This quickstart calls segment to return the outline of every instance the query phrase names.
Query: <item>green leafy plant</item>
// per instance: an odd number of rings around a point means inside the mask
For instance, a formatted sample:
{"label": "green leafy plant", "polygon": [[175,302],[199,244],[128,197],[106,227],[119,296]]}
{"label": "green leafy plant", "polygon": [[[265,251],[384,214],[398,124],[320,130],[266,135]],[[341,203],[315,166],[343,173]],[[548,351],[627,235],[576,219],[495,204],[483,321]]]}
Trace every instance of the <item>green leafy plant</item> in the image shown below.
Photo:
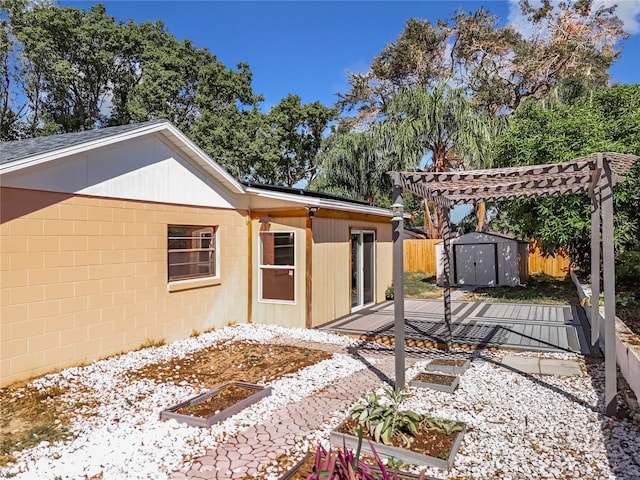
{"label": "green leafy plant", "polygon": [[391,285],[387,287],[385,291],[385,299],[388,300],[393,300],[394,298],[394,289],[393,285]]}
{"label": "green leafy plant", "polygon": [[459,422],[452,420],[447,420],[430,416],[431,415],[425,415],[422,419],[420,423],[421,429],[430,430],[437,430],[449,435],[455,432],[462,431],[463,429],[463,424]]}
{"label": "green leafy plant", "polygon": [[365,397],[364,402],[353,407],[350,417],[358,422],[358,427],[367,432],[374,441],[389,445],[395,443],[406,447],[410,445],[414,435],[418,434],[418,429],[421,418],[418,414],[410,410],[400,410],[400,404],[408,395],[399,391],[390,390],[385,393],[387,401],[383,403],[377,393],[372,392]]}

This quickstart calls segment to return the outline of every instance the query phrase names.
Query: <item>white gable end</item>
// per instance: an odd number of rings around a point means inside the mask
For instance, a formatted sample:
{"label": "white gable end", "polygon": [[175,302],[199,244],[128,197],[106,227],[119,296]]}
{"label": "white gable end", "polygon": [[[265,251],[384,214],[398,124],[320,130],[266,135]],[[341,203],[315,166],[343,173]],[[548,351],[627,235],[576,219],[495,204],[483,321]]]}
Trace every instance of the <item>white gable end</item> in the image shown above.
{"label": "white gable end", "polygon": [[89,195],[96,196],[178,204],[225,208],[234,208],[238,200],[223,185],[201,171],[177,151],[169,146],[157,134],[120,142],[113,145],[92,150],[2,175],[3,186]]}

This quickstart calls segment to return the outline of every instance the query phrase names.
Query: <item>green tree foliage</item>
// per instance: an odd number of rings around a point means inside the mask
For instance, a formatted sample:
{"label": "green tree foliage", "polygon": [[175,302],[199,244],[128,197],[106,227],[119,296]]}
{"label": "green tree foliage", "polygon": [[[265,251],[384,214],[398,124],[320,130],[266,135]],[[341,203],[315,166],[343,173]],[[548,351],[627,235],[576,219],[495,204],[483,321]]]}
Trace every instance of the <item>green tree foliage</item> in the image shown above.
{"label": "green tree foliage", "polygon": [[432,23],[428,20],[409,19],[398,40],[387,45],[373,60],[367,72],[350,74],[350,90],[341,96],[339,105],[345,115],[342,120],[342,128],[347,130],[360,123],[366,123],[384,113],[390,101],[401,89],[409,86],[430,87],[446,82],[465,89],[476,106],[494,115],[514,112],[525,98],[546,96],[561,79],[573,78],[585,85],[607,85],[608,69],[619,53],[614,47],[619,40],[625,37],[620,21],[614,14],[615,7],[592,9],[592,1],[586,0],[561,2],[554,7],[548,0],[544,0],[539,8],[533,8],[527,0],[519,2],[528,22],[525,27],[535,33],[525,36],[510,26],[499,26],[497,17],[482,8],[470,13],[458,11],[451,20]]}
{"label": "green tree foliage", "polygon": [[[527,103],[518,111],[497,144],[498,164],[505,166],[562,162],[594,152],[601,151],[640,154],[640,85],[614,85],[577,98],[570,102],[545,106],[532,101]],[[559,248],[567,248],[574,261],[582,264],[586,261],[590,247],[590,203],[586,196],[575,195],[508,202],[499,205],[500,214],[493,226],[525,238],[540,238],[544,251],[550,253]],[[625,180],[614,188],[615,214],[615,245],[619,256],[625,252],[640,250],[640,161],[634,167]]]}
{"label": "green tree foliage", "polygon": [[0,38],[0,136],[2,140],[84,130],[156,119],[168,119],[239,179],[290,185],[317,175],[314,160],[324,130],[336,113],[318,102],[303,105],[297,96],[288,96],[268,114],[261,112],[259,107],[264,98],[252,90],[252,71],[247,63],[240,63],[229,69],[207,49],[197,47],[187,39],[179,41],[166,30],[162,22],[116,22],[99,3],[88,10],[58,6],[49,2],[30,2],[26,0],[4,0],[0,6],[0,21],[3,27]]}
{"label": "green tree foliage", "polygon": [[[461,89],[452,89],[445,84],[441,84],[429,91],[422,88],[409,88],[401,90],[390,102],[387,109],[387,118],[382,124],[386,134],[391,140],[393,151],[403,164],[418,165],[427,154],[431,155],[431,170],[438,172],[448,171],[458,165],[479,164],[489,139],[480,117],[473,111],[466,95]],[[442,238],[443,218],[442,208],[436,208],[436,222],[432,222],[428,203],[425,198],[424,211],[425,229],[431,238]]]}
{"label": "green tree foliage", "polygon": [[35,134],[45,120],[55,123],[60,132],[69,132],[92,128],[97,123],[107,119],[102,110],[105,103],[109,101],[111,89],[118,66],[116,59],[119,53],[121,43],[113,19],[107,16],[103,6],[97,5],[86,11],[73,8],[58,8],[46,3],[29,4],[17,1],[10,3],[13,7],[10,17],[11,31],[21,49],[20,66],[26,95],[29,100],[32,119],[28,127],[31,134]]}
{"label": "green tree foliage", "polygon": [[324,131],[328,128],[328,123],[336,118],[336,111],[317,102],[302,104],[299,96],[290,94],[270,110],[268,117],[271,128],[271,144],[277,149],[277,159],[275,168],[268,163],[269,170],[261,172],[260,178],[265,178],[275,170],[275,183],[291,186],[303,180],[307,182],[311,181],[318,175],[318,167],[316,163],[316,155],[321,146]]}
{"label": "green tree foliage", "polygon": [[385,146],[384,138],[380,133],[380,126],[373,126],[367,130],[360,132],[334,132],[325,139],[318,154],[318,161],[321,166],[322,173],[312,184],[312,188],[330,192],[359,200],[365,200],[372,204],[379,204],[390,205],[388,198],[391,187],[390,177],[386,174],[394,165],[393,158]]}

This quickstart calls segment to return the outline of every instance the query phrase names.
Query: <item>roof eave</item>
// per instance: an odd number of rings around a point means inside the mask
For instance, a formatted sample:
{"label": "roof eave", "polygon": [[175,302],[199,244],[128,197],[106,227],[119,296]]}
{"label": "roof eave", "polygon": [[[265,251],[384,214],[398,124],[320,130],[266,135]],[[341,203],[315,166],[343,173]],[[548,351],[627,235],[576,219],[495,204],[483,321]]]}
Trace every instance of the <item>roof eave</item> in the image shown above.
{"label": "roof eave", "polygon": [[304,206],[346,211],[348,212],[382,216],[391,218],[393,216],[391,210],[372,206],[350,203],[346,201],[341,201],[328,199],[324,199],[310,196],[303,196],[265,190],[255,187],[246,187],[246,192],[250,194],[258,197],[289,202]]}

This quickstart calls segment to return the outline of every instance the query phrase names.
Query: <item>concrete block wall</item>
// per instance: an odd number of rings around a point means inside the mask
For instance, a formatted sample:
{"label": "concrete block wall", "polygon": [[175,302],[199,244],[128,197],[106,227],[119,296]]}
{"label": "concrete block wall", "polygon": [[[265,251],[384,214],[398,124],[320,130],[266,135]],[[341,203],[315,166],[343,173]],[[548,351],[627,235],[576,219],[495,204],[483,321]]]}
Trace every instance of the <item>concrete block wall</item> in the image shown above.
{"label": "concrete block wall", "polygon": [[[0,191],[0,369],[2,386],[53,370],[79,364],[138,347],[148,339],[171,341],[189,336],[193,332],[247,321],[248,289],[248,237],[245,214],[238,211],[92,197],[2,187]],[[219,225],[220,279],[213,284],[169,292],[167,281],[167,224],[204,225]]]}

